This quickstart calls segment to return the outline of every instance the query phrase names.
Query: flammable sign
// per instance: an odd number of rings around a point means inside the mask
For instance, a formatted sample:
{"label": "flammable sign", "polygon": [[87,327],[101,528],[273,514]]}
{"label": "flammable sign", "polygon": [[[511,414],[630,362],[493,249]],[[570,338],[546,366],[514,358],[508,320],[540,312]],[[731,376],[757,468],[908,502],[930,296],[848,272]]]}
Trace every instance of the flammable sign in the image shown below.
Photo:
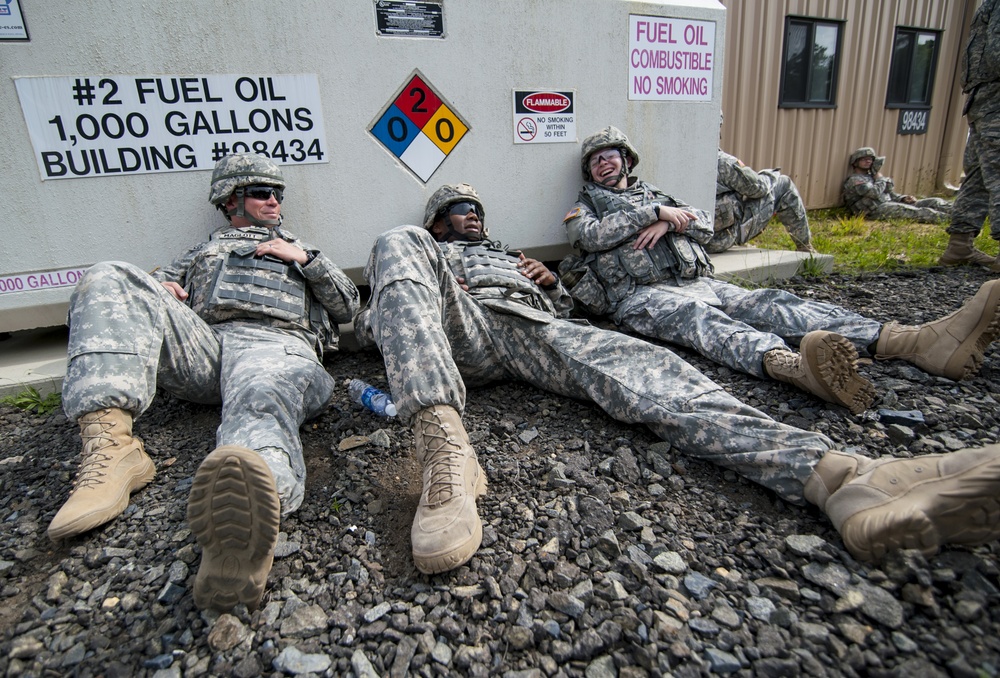
{"label": "flammable sign", "polygon": [[513,136],[515,144],[577,142],[574,107],[575,91],[537,90],[513,90]]}

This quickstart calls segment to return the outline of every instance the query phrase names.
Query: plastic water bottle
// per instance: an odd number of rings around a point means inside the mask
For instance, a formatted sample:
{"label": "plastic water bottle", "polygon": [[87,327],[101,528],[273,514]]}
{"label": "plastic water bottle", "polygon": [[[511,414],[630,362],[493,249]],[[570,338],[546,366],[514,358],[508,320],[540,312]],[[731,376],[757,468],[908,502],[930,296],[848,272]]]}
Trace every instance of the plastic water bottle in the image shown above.
{"label": "plastic water bottle", "polygon": [[368,409],[377,415],[389,417],[395,416],[397,412],[396,407],[389,395],[359,379],[351,379],[348,384],[348,388],[351,399]]}

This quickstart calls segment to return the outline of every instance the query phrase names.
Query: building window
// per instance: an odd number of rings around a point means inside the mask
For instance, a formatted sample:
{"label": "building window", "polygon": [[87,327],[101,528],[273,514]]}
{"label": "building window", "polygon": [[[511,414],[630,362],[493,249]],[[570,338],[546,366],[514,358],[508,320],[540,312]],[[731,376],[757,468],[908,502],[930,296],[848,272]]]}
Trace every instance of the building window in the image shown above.
{"label": "building window", "polygon": [[897,28],[894,43],[887,91],[886,104],[887,108],[914,107],[929,107],[932,95],[939,40],[938,31],[907,28]]}
{"label": "building window", "polygon": [[797,17],[786,17],[784,51],[779,106],[789,108],[821,107],[830,108],[835,106],[841,35],[841,22]]}

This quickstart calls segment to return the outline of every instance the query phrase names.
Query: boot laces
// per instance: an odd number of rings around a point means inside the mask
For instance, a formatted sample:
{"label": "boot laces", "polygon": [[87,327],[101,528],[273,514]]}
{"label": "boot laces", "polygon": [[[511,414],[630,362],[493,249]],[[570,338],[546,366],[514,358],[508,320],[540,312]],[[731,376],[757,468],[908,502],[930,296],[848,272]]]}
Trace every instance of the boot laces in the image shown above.
{"label": "boot laces", "polygon": [[782,349],[774,349],[766,354],[768,357],[768,367],[770,371],[780,374],[791,376],[798,376],[801,371],[801,356],[794,352]]}
{"label": "boot laces", "polygon": [[463,460],[461,454],[461,447],[451,436],[446,426],[435,416],[433,419],[421,419],[422,426],[421,434],[425,444],[423,464],[430,467],[430,486],[427,490],[427,504],[432,507],[442,505],[459,494],[458,490],[461,483]]}
{"label": "boot laces", "polygon": [[[80,434],[83,441],[83,454],[79,471],[75,480],[72,492],[87,486],[96,486],[102,484],[108,464],[112,457],[102,452],[105,448],[117,446],[117,442],[108,432],[114,427],[114,423],[98,417],[87,421]],[[98,431],[94,432],[92,427],[99,427]]]}

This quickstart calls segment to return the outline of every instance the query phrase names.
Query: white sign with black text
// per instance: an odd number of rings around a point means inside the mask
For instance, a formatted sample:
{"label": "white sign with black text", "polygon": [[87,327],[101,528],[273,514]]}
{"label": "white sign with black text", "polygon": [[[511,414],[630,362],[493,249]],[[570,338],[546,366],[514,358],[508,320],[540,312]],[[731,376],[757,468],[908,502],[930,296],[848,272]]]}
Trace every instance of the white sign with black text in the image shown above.
{"label": "white sign with black text", "polygon": [[104,75],[57,77],[16,77],[15,83],[42,180],[209,169],[225,155],[240,152],[254,152],[269,156],[279,164],[328,162],[317,75],[313,74],[292,75],[248,75],[138,76]]}
{"label": "white sign with black text", "polygon": [[577,141],[576,124],[574,108],[575,91],[534,90],[515,90],[513,105],[514,144],[560,143]]}

